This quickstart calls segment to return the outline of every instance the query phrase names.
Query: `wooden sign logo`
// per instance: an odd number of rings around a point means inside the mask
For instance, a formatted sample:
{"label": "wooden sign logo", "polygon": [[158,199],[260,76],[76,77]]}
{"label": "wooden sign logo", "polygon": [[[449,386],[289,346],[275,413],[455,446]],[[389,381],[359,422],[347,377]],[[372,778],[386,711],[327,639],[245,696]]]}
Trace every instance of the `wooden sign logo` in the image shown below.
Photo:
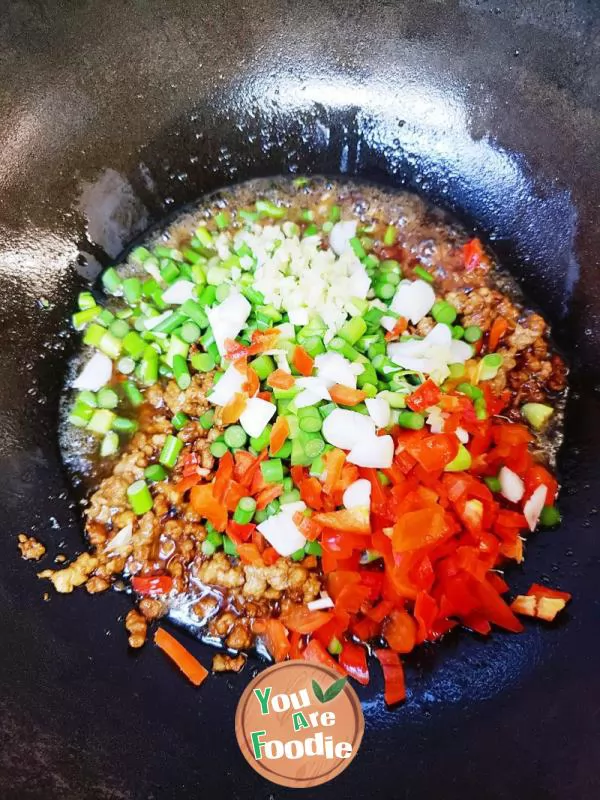
{"label": "wooden sign logo", "polygon": [[359,699],[346,678],[319,664],[298,660],[278,664],[259,674],[246,688],[238,705],[235,721],[236,736],[243,755],[251,766],[261,775],[276,784],[295,788],[316,786],[331,780],[343,771],[356,755],[364,733],[364,720]]}

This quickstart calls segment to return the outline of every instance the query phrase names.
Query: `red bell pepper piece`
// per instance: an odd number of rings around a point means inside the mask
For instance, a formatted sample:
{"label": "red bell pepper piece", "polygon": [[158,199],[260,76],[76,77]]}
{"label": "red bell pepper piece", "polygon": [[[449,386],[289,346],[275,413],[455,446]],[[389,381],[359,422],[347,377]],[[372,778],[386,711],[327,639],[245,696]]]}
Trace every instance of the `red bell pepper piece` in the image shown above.
{"label": "red bell pepper piece", "polygon": [[280,616],[281,620],[286,627],[291,630],[303,634],[308,634],[312,633],[326,624],[333,618],[333,613],[330,611],[317,610],[313,611],[309,610],[305,605],[297,604],[292,604],[286,609],[285,613]]}
{"label": "red bell pepper piece", "polygon": [[406,696],[403,668],[398,654],[390,650],[378,649],[373,651],[381,665],[383,672],[385,684],[384,698],[387,705],[393,705],[404,700]]}
{"label": "red bell pepper piece", "polygon": [[391,649],[400,653],[409,653],[414,649],[417,639],[417,624],[414,618],[403,608],[396,608],[390,611],[388,619],[384,622],[382,630],[383,636]]}
{"label": "red bell pepper piece", "polygon": [[327,667],[343,675],[347,674],[345,669],[327,652],[321,641],[315,638],[311,638],[304,651],[303,656],[305,660],[317,663]]}
{"label": "red bell pepper piece", "polygon": [[162,574],[163,575],[155,575],[147,576],[137,575],[132,577],[131,582],[132,587],[137,593],[142,595],[165,594],[171,590],[173,585],[173,580],[171,576]]}
{"label": "red bell pepper piece", "polygon": [[345,641],[342,646],[342,650],[339,656],[339,663],[346,672],[359,683],[363,685],[368,685],[370,678],[367,663],[367,657],[365,648],[357,644],[350,641]]}
{"label": "red bell pepper piece", "polygon": [[422,412],[428,408],[436,405],[439,401],[441,397],[441,391],[432,379],[428,379],[423,383],[412,393],[407,397],[406,402],[407,406],[412,410],[416,412]]}

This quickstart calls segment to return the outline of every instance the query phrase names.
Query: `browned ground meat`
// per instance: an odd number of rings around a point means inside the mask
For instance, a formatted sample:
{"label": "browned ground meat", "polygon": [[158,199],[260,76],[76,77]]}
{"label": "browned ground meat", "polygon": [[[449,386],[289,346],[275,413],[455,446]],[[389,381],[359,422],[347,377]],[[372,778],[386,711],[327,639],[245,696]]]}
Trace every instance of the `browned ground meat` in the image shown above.
{"label": "browned ground meat", "polygon": [[239,672],[244,667],[246,660],[245,656],[242,654],[235,656],[236,657],[222,653],[218,653],[213,658],[212,667],[213,672]]}
{"label": "browned ground meat", "polygon": [[445,299],[454,305],[462,316],[461,323],[464,327],[475,325],[481,328],[484,333],[488,333],[496,317],[504,317],[509,327],[496,351],[503,356],[503,364],[497,376],[491,384],[494,391],[499,392],[506,388],[511,390],[511,415],[518,419],[518,410],[525,402],[543,402],[565,389],[567,368],[559,355],[550,351],[548,338],[549,329],[544,319],[537,314],[525,310],[496,289],[485,287],[471,289],[468,285],[447,294]]}
{"label": "browned ground meat", "polygon": [[18,537],[18,546],[23,558],[29,560],[38,560],[45,554],[46,550],[45,546],[36,539],[21,532]]}
{"label": "browned ground meat", "polygon": [[147,624],[145,618],[135,609],[131,609],[128,613],[125,620],[125,626],[129,634],[129,645],[133,648],[139,648],[145,643],[147,631]]}

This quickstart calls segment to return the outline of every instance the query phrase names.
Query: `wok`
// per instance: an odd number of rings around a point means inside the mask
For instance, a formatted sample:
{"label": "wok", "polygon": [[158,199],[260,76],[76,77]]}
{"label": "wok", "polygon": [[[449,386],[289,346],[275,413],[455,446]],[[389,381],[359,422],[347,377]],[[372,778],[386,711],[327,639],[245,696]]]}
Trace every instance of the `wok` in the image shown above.
{"label": "wok", "polygon": [[[407,664],[408,702],[390,713],[384,708],[379,680],[360,692],[367,727],[360,755],[339,778],[313,792],[317,797],[398,798],[584,800],[600,797],[597,726],[600,703],[598,624],[599,547],[596,510],[600,491],[598,365],[600,303],[598,197],[600,146],[598,5],[577,0],[364,2],[257,0],[251,3],[104,0],[80,3],[15,0],[4,5],[0,21],[0,429],[0,598],[0,795],[4,798],[70,798],[291,797],[293,792],[272,786],[248,769],[235,743],[233,721],[236,704],[255,662],[239,676],[212,679],[196,693],[152,647],[129,654],[120,617],[130,606],[124,594],[53,596],[44,603],[35,567],[17,558],[16,533],[33,530],[53,553],[75,554],[82,547],[80,511],[60,459],[56,430],[60,388],[77,339],[65,329],[78,292],[141,231],[206,191],[253,176],[286,173],[350,174],[417,190],[455,212],[484,236],[519,278],[528,297],[554,324],[555,335],[573,369],[561,461],[563,527],[531,538],[526,564],[510,571],[511,583],[521,590],[544,575],[574,596],[570,612],[553,628],[530,624],[520,637],[495,633],[488,642],[464,632],[422,651]],[[207,662],[205,646],[189,639],[190,648]]]}

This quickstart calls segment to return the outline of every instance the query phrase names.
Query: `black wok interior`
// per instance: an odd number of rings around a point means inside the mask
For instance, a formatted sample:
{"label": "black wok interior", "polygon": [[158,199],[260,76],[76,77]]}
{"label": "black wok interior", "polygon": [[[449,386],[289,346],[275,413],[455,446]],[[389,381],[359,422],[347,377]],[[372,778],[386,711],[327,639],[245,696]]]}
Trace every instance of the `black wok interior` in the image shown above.
{"label": "black wok interior", "polygon": [[[497,632],[488,641],[463,632],[420,652],[407,661],[408,703],[392,712],[385,711],[379,678],[360,692],[367,726],[360,754],[339,778],[313,792],[317,797],[569,800],[600,797],[596,716],[600,702],[598,620],[600,472],[599,327],[600,8],[593,1],[423,0],[365,2],[257,0],[252,3],[89,0],[79,3],[14,0],[0,14],[0,602],[0,796],[4,798],[78,798],[291,797],[293,792],[272,786],[249,769],[235,743],[233,720],[237,701],[257,661],[238,676],[212,678],[197,693],[153,647],[129,654],[121,620],[131,601],[116,593],[91,598],[83,591],[44,602],[35,566],[18,558],[16,533],[31,530],[48,546],[47,566],[58,551],[72,556],[83,547],[80,511],[60,460],[56,432],[59,395],[68,358],[77,344],[66,323],[79,291],[139,233],[206,191],[251,177],[283,173],[348,174],[415,189],[454,211],[483,236],[519,278],[528,297],[554,324],[555,335],[573,369],[561,465],[563,527],[533,536],[524,566],[510,570],[510,582],[519,590],[543,576],[575,596],[569,612],[556,626],[528,625],[521,637]],[[191,650],[208,664],[211,651],[190,639]]]}

